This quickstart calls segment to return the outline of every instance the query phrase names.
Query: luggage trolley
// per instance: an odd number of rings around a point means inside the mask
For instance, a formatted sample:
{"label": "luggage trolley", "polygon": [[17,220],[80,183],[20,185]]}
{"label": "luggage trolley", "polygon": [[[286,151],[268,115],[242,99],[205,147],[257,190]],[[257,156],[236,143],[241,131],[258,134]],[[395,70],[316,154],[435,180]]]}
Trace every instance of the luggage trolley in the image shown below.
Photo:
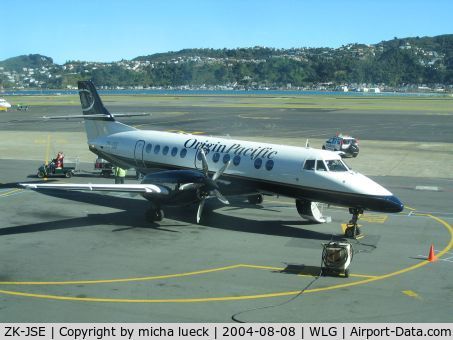
{"label": "luggage trolley", "polygon": [[353,256],[353,249],[350,243],[346,242],[332,242],[327,243],[323,244],[323,251],[322,256],[323,266],[322,271],[323,275],[339,275],[343,274],[346,278],[349,277],[349,270],[348,268],[352,260]]}

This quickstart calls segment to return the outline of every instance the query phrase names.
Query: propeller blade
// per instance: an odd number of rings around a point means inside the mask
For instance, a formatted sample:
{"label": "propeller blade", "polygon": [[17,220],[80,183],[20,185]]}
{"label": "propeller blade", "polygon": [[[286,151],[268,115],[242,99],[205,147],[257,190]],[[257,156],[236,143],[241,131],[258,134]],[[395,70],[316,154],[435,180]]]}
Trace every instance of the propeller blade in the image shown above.
{"label": "propeller blade", "polygon": [[220,169],[213,175],[212,180],[215,181],[218,179],[229,166],[231,164],[231,160],[229,161]]}
{"label": "propeller blade", "polygon": [[213,192],[216,198],[223,203],[227,205],[229,205],[229,201],[218,191],[220,190],[214,190]]}
{"label": "propeller blade", "polygon": [[197,224],[199,224],[201,217],[201,216],[205,202],[205,198],[202,198],[200,201],[197,212]]}
{"label": "propeller blade", "polygon": [[208,177],[207,177],[205,181],[205,188],[209,191],[216,190],[216,189],[218,190],[219,188],[216,182]]}
{"label": "propeller blade", "polygon": [[200,152],[201,156],[202,165],[203,171],[206,176],[208,176],[209,171],[208,167],[207,158],[206,160],[206,155],[203,148],[201,148],[199,152]]}

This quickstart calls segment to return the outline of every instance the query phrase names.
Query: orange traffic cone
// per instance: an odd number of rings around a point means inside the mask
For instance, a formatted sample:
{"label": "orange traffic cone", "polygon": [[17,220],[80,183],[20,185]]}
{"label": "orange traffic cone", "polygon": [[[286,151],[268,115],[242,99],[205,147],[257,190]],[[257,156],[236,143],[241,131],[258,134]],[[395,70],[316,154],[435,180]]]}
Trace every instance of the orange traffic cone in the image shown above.
{"label": "orange traffic cone", "polygon": [[434,251],[434,247],[432,243],[429,251],[428,261],[433,262],[437,260],[437,258]]}

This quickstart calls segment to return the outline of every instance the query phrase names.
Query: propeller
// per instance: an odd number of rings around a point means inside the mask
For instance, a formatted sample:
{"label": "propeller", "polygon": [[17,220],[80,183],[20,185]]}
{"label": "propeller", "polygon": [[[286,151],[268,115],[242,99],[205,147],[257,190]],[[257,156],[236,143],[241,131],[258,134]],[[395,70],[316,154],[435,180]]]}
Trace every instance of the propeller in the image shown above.
{"label": "propeller", "polygon": [[209,170],[205,152],[204,149],[200,149],[199,154],[200,152],[202,164],[202,171],[204,175],[204,180],[200,183],[185,183],[180,186],[179,190],[184,190],[197,189],[198,191],[197,193],[199,197],[200,201],[197,212],[197,223],[199,223],[205,203],[206,199],[211,197],[215,197],[221,202],[228,205],[229,201],[220,193],[219,188],[216,182],[219,178],[229,166],[231,164],[231,160],[225,164],[210,178],[209,175]]}

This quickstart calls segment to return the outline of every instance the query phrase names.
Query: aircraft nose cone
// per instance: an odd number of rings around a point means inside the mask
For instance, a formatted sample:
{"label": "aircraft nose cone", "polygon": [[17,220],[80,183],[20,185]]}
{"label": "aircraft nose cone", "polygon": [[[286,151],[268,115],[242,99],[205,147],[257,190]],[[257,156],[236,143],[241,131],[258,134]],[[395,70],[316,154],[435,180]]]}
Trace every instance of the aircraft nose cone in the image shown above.
{"label": "aircraft nose cone", "polygon": [[386,204],[386,210],[389,212],[396,212],[394,213],[400,212],[404,209],[404,205],[396,196],[392,195],[393,196],[388,196],[385,198]]}

